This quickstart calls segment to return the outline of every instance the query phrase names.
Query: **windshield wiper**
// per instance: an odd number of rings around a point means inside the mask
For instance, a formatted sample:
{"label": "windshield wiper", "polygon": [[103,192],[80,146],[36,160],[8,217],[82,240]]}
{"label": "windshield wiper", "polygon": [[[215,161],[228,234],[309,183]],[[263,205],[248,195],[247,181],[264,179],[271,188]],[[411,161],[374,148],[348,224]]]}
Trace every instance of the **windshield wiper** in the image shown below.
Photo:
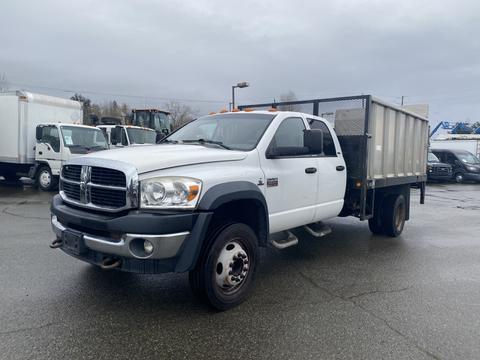
{"label": "windshield wiper", "polygon": [[201,138],[201,139],[182,140],[182,143],[191,143],[210,144],[217,145],[225,149],[231,150],[231,148],[225,145],[220,141],[217,141],[209,140]]}
{"label": "windshield wiper", "polygon": [[171,140],[166,138],[162,140],[158,143],[160,144],[161,143],[169,143],[176,144],[179,142],[176,140]]}

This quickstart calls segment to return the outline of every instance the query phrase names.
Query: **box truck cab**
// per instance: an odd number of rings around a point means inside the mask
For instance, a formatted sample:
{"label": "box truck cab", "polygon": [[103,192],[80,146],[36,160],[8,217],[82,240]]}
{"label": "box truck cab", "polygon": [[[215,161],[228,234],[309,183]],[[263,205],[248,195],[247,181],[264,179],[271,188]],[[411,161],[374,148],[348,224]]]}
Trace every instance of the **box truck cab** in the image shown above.
{"label": "box truck cab", "polygon": [[157,135],[156,131],[151,129],[137,126],[125,125],[98,125],[97,127],[102,130],[107,139],[110,146],[119,147],[141,145],[155,144],[156,142]]}
{"label": "box truck cab", "polygon": [[54,189],[58,184],[60,170],[64,162],[78,156],[96,151],[108,149],[108,145],[105,137],[102,131],[94,127],[82,125],[57,123],[39,124],[36,128],[35,163],[31,168],[28,175],[35,180],[39,188],[46,191]]}

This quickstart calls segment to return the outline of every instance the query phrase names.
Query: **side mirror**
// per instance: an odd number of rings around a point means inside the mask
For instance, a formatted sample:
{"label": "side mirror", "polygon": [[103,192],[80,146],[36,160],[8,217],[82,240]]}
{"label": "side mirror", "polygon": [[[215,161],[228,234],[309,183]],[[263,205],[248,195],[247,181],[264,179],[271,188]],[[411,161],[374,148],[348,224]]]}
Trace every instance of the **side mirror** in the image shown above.
{"label": "side mirror", "polygon": [[120,127],[115,127],[111,129],[110,138],[111,144],[114,145],[121,143],[121,134],[122,128]]}
{"label": "side mirror", "polygon": [[286,146],[274,147],[270,146],[267,150],[266,154],[266,158],[271,159],[279,158],[284,157],[298,156],[305,155],[309,153],[309,149],[307,147],[303,146]]}
{"label": "side mirror", "polygon": [[43,126],[37,126],[36,129],[36,140],[39,141],[41,140],[42,136],[42,134]]}
{"label": "side mirror", "polygon": [[321,129],[312,129],[308,130],[304,130],[304,146],[306,146],[309,150],[309,154],[322,154],[323,152],[323,133]]}
{"label": "side mirror", "polygon": [[165,128],[161,130],[164,135],[166,136],[170,133],[169,129]]}

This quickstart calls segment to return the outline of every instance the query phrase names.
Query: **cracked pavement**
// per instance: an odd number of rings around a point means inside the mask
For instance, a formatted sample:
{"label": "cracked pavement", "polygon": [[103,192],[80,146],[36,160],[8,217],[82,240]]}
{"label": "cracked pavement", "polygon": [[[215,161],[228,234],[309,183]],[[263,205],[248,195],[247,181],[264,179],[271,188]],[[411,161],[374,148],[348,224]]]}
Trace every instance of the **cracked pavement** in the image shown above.
{"label": "cracked pavement", "polygon": [[216,313],[191,296],[186,274],[140,275],[102,271],[47,247],[52,238],[49,221],[50,194],[38,192],[29,185],[7,184],[0,182],[0,359],[106,359],[157,358],[235,359],[264,358],[289,359],[479,359],[480,352],[480,184],[434,184],[427,187],[426,205],[418,205],[418,192],[413,190],[411,218],[401,237],[394,239],[371,235],[366,224],[352,218],[334,219],[328,222],[334,231],[322,239],[315,239],[300,230],[300,245],[281,251],[266,249],[262,251],[256,289],[248,301],[231,311]]}

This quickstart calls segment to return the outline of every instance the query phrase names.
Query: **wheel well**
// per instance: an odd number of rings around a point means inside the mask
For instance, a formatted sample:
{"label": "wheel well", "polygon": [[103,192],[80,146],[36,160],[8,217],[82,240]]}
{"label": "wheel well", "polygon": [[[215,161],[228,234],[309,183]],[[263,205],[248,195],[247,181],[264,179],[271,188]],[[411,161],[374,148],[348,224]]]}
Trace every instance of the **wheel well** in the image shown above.
{"label": "wheel well", "polygon": [[259,244],[259,246],[266,246],[268,235],[268,220],[266,217],[266,210],[261,202],[255,199],[243,199],[241,200],[234,200],[221,205],[213,211],[214,213],[207,232],[208,236],[210,236],[227,224],[239,222],[250,226],[257,236]]}

